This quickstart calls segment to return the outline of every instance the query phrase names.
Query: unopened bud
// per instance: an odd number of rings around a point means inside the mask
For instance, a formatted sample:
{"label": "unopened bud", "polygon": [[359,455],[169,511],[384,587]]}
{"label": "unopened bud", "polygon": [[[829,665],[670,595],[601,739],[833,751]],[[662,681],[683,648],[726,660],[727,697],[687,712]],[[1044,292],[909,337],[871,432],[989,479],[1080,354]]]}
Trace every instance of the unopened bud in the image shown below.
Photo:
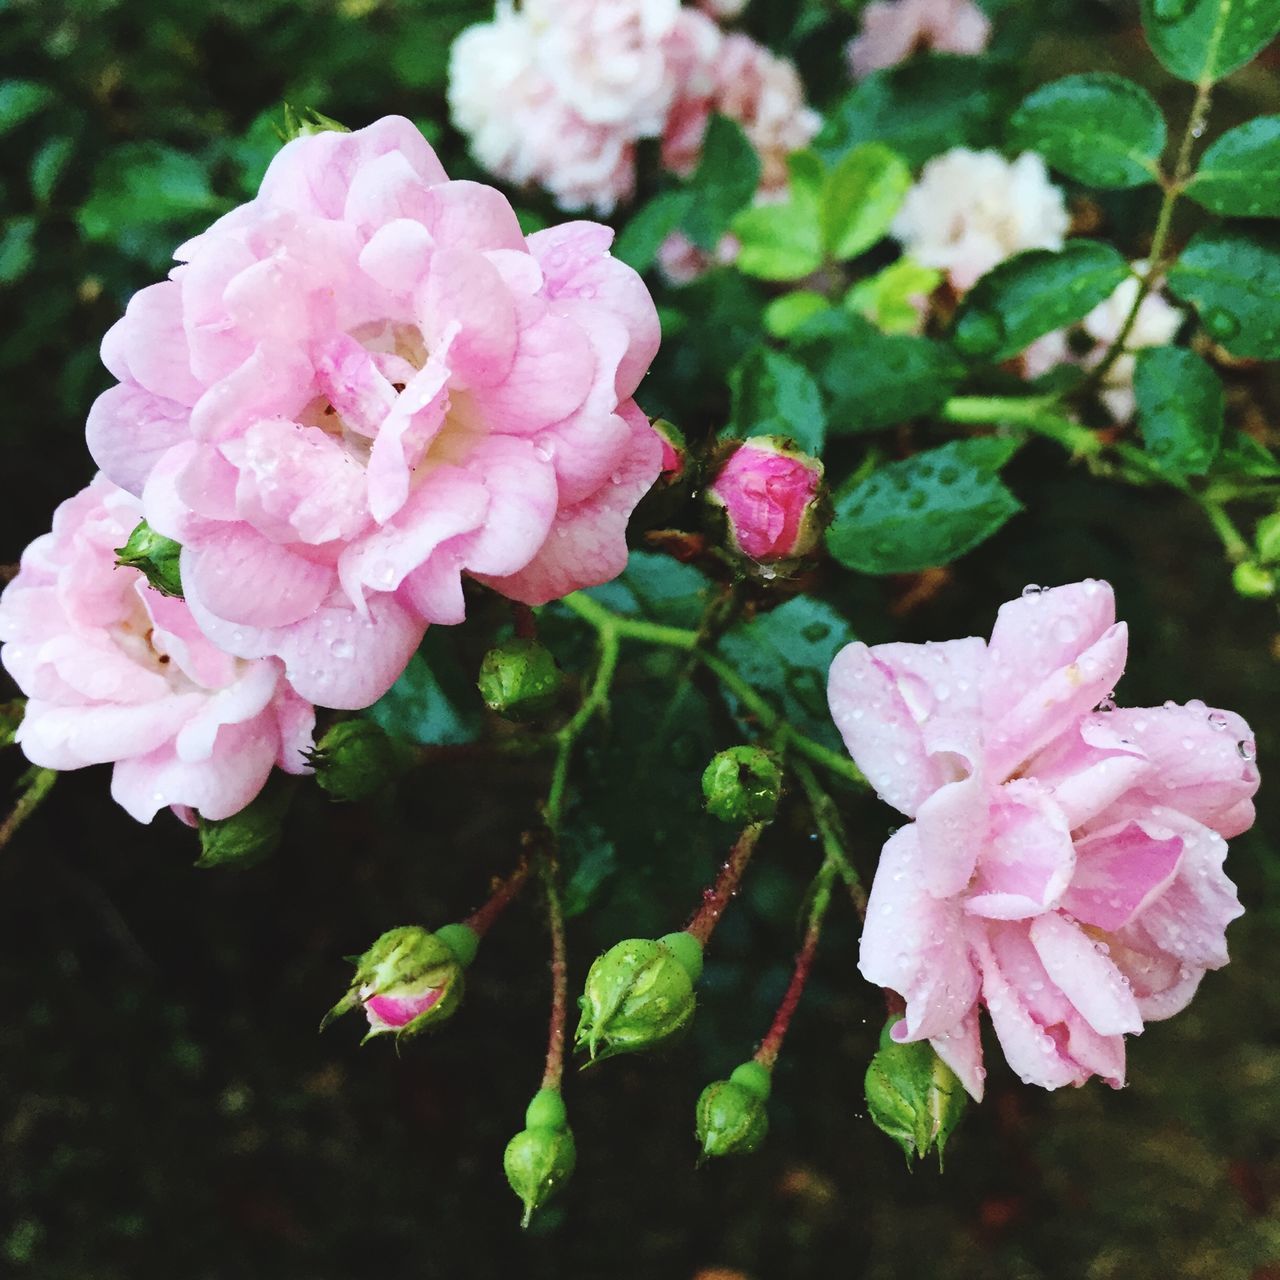
{"label": "unopened bud", "polygon": [[296,780],[273,772],[262,791],[241,811],[225,819],[213,820],[196,817],[202,854],[194,866],[204,868],[231,866],[245,868],[258,864],[277,849],[282,839],[286,819],[296,788]]}
{"label": "unopened bud", "polygon": [[350,128],[310,107],[298,109],[287,102],[284,106],[284,128],[280,135],[287,141],[324,132],[333,132],[350,133]]}
{"label": "unopened bud", "polygon": [[696,1109],[696,1135],[705,1158],[753,1153],[765,1138],[768,1129],[767,1102],[771,1089],[771,1073],[765,1066],[753,1060],[742,1064],[733,1071],[729,1079],[712,1082],[701,1092]]}
{"label": "unopened bud", "polygon": [[554,1196],[572,1176],[576,1161],[576,1150],[572,1132],[568,1126],[565,1108],[558,1089],[543,1089],[535,1096],[526,1112],[526,1128],[511,1138],[504,1152],[504,1168],[509,1184],[525,1206],[521,1226],[528,1226],[533,1213]]}
{"label": "unopened bud", "polygon": [[411,767],[414,759],[413,748],[389,735],[373,721],[361,718],[338,722],[327,731],[309,757],[318,785],[335,800],[356,802],[370,799],[382,793]]}
{"label": "unopened bud", "polygon": [[124,546],[116,549],[117,565],[137,569],[143,573],[151,587],[166,596],[181,597],[183,593],[179,565],[181,545],[174,540],[156,533],[144,519],[133,530]]}
{"label": "unopened bud", "polygon": [[774,758],[761,748],[745,745],[723,750],[713,758],[702,775],[702,787],[708,812],[722,821],[739,826],[771,820],[776,812],[782,785],[782,772]]}
{"label": "unopened bud", "polygon": [[582,1013],[575,1037],[575,1049],[586,1048],[592,1060],[648,1049],[666,1041],[689,1022],[696,1006],[694,987],[702,968],[702,944],[686,931],[656,939],[629,939],[616,944],[592,962],[579,1003]]}
{"label": "unopened bud", "polygon": [[661,485],[672,485],[680,483],[688,474],[690,457],[686,439],[678,427],[664,419],[656,419],[650,424],[662,443],[662,453],[660,471],[657,483]]}
{"label": "unopened bud", "polygon": [[901,1043],[893,1038],[892,1030],[898,1019],[889,1022],[881,1037],[881,1045],[868,1067],[865,1079],[865,1093],[872,1121],[901,1147],[909,1161],[914,1155],[922,1158],[936,1148],[941,1163],[946,1143],[964,1113],[968,1098],[960,1082],[927,1041]]}
{"label": "unopened bud", "polygon": [[1233,573],[1233,586],[1240,596],[1251,599],[1267,599],[1276,595],[1277,581],[1275,572],[1254,561],[1246,561],[1235,566]]}
{"label": "unopened bud", "polygon": [[356,971],[349,992],[328,1012],[321,1026],[357,1007],[363,1008],[370,1028],[365,1040],[388,1032],[405,1039],[446,1020],[455,1012],[463,996],[463,972],[474,957],[480,938],[466,925],[449,925],[433,933],[419,926],[401,926],[384,933],[356,962]]}
{"label": "unopened bud", "polygon": [[509,719],[521,721],[537,719],[553,708],[560,688],[561,678],[553,657],[545,647],[534,641],[515,638],[489,649],[482,662],[477,683],[483,700],[490,709]]}
{"label": "unopened bud", "polygon": [[708,500],[725,511],[730,541],[737,550],[756,563],[769,564],[801,558],[816,549],[822,532],[823,467],[820,461],[795,449],[789,442],[774,436],[752,437],[734,450],[720,469],[707,493]]}

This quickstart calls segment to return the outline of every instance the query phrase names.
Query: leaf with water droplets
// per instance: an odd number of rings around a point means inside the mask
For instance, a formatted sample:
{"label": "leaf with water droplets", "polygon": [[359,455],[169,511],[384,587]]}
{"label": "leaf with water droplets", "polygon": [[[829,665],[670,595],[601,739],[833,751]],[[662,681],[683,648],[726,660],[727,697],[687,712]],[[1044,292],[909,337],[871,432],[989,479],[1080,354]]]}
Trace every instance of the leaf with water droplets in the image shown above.
{"label": "leaf with water droplets", "polygon": [[1156,181],[1167,138],[1165,122],[1158,106],[1147,91],[1134,82],[1117,75],[1099,73],[1070,76],[1044,86],[1029,96],[1011,118],[1009,139],[1012,146],[1039,151],[1051,166],[1082,182],[1099,188],[1132,188]]}
{"label": "leaf with water droplets", "polygon": [[1251,60],[1280,32],[1280,0],[1142,0],[1142,23],[1153,51],[1166,70],[1192,83],[1217,81]]}
{"label": "leaf with water droplets", "polygon": [[821,455],[826,431],[826,413],[820,389],[810,374],[801,364],[762,345],[750,352],[730,374],[729,383],[732,394],[732,409],[725,433],[738,438],[754,435],[774,435],[792,439],[801,450],[814,455]]}
{"label": "leaf with water droplets", "polygon": [[956,346],[966,355],[998,362],[1014,357],[1042,335],[1077,322],[1108,297],[1128,275],[1128,265],[1118,251],[1110,245],[1084,239],[1070,240],[1061,251],[1029,250],[1005,261],[978,281],[961,306],[956,323]]}
{"label": "leaf with water droplets", "polygon": [[1190,350],[1168,346],[1145,349],[1138,354],[1133,381],[1145,450],[1163,470],[1180,476],[1205,474],[1217,455],[1224,426],[1225,398],[1221,381],[1203,359]]}
{"label": "leaf with water droplets", "polygon": [[1280,115],[1258,117],[1226,133],[1207,150],[1185,192],[1189,197],[1214,212],[1227,216],[1262,217],[1280,217]]}
{"label": "leaf with water droplets", "polygon": [[1280,359],[1280,247],[1280,236],[1216,226],[1194,236],[1167,277],[1170,291],[1196,308],[1208,333],[1234,356],[1261,359]]}

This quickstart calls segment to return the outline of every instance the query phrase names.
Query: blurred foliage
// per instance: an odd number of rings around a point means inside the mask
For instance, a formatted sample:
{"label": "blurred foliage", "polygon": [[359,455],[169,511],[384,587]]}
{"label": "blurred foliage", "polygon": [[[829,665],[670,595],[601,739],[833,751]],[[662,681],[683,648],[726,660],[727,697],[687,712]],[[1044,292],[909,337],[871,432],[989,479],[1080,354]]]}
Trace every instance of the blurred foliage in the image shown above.
{"label": "blurred foliage", "polygon": [[[472,684],[483,653],[510,615],[477,595],[468,628],[436,629],[375,716],[388,731],[444,750],[392,799],[346,807],[299,795],[278,854],[244,875],[192,871],[196,841],[168,818],[138,829],[109,804],[103,770],[68,778],[0,863],[4,1023],[0,1030],[1,1159],[6,1170],[0,1271],[47,1280],[330,1280],[493,1273],[679,1280],[716,1266],[759,1280],[858,1275],[874,1279],[1271,1280],[1280,1265],[1280,1150],[1272,1120],[1280,1069],[1280,997],[1268,976],[1280,911],[1276,807],[1264,790],[1259,828],[1233,845],[1231,864],[1251,913],[1230,934],[1236,960],[1185,1014],[1131,1042],[1129,1090],[1026,1091],[1002,1068],[948,1148],[947,1172],[905,1173],[899,1155],[861,1113],[861,1081],[883,1018],[877,994],[855,977],[857,927],[845,902],[834,906],[816,974],[775,1077],[768,1142],[754,1159],[694,1172],[693,1104],[703,1086],[742,1060],[782,993],[817,847],[801,805],[789,799],[709,951],[697,1020],[685,1043],[655,1062],[617,1062],[567,1082],[580,1168],[560,1207],[520,1236],[500,1158],[535,1085],[545,1019],[544,938],[533,895],[497,927],[469,975],[468,1003],[447,1033],[393,1054],[311,1030],[348,977],[340,961],[396,922],[456,920],[517,857],[519,832],[545,786],[545,761],[487,755],[481,737],[501,735]],[[796,61],[827,126],[794,172],[792,202],[761,218],[737,212],[751,185],[723,180],[741,157],[740,133],[726,123],[689,184],[648,188],[622,229],[621,252],[643,269],[676,226],[707,247],[727,224],[761,234],[758,271],[716,269],[684,288],[653,282],[666,342],[641,396],[704,447],[726,427],[809,434],[837,488],[837,557],[876,578],[825,566],[792,598],[726,636],[721,649],[800,723],[834,743],[821,700],[827,662],[844,638],[916,640],[987,632],[996,605],[1030,582],[1109,577],[1131,624],[1132,659],[1121,697],[1133,705],[1199,696],[1253,716],[1263,762],[1278,758],[1275,611],[1235,597],[1213,534],[1174,488],[1112,486],[1071,467],[1053,444],[955,443],[902,424],[932,412],[963,376],[1009,391],[1006,375],[959,359],[944,333],[911,334],[903,281],[880,240],[901,169],[958,143],[1003,146],[1013,109],[1034,87],[1075,70],[1133,76],[1180,129],[1189,93],[1146,52],[1134,3],[987,0],[998,34],[986,59],[923,58],[850,87],[841,52],[862,6],[852,0],[754,0],[743,26]],[[166,271],[174,246],[257,189],[289,101],[357,126],[391,110],[418,120],[456,177],[477,174],[443,109],[448,43],[491,6],[470,0],[234,0],[166,6],[155,0],[10,0],[0,5],[0,283],[6,501],[0,508],[0,561],[11,561],[91,468],[80,433],[90,399],[107,381],[96,347],[133,290]],[[627,648],[607,720],[594,726],[575,770],[564,851],[574,988],[594,953],[623,935],[657,935],[681,923],[725,852],[725,830],[703,813],[697,778],[716,749],[743,737],[735,711],[677,652]],[[1214,475],[1275,481],[1276,372],[1222,360],[1226,428]],[[597,593],[612,609],[695,627],[717,588],[695,568],[639,553],[622,579]],[[1134,257],[1147,249],[1159,193],[1151,186],[1100,192],[1067,182],[1078,228]],[[1179,242],[1203,227],[1184,297],[1218,309],[1213,249],[1244,234],[1272,273],[1275,253],[1250,225],[1224,232],[1207,210],[1238,214],[1239,192],[1209,186],[1178,214]],[[1271,53],[1219,88],[1211,135],[1280,106]],[[590,636],[563,611],[548,610],[539,632],[567,673],[590,670]],[[839,796],[866,874],[893,815],[868,797]],[[832,256],[869,284],[839,307],[793,283]],[[1166,440],[1191,473],[1175,405],[1149,403],[1149,447]],[[868,196],[851,224],[822,211],[835,182]],[[1266,346],[1268,298],[1249,294],[1245,341]],[[558,216],[536,193],[515,194],[527,228]],[[893,557],[928,530],[940,546],[918,564]],[[1078,138],[1067,136],[1062,169],[1084,178]],[[940,477],[958,452],[971,469],[957,489]],[[21,763],[0,756],[0,786],[15,782]],[[948,568],[896,576],[976,548]],[[1015,315],[1035,328],[1035,298]]]}

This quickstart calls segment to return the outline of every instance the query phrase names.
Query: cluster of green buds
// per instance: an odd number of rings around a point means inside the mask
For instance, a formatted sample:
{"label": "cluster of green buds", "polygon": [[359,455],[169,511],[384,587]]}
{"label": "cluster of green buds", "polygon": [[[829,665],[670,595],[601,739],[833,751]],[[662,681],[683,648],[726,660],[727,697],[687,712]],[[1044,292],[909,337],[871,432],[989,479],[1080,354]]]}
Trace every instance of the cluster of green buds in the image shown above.
{"label": "cluster of green buds", "polygon": [[871,1119],[881,1130],[899,1144],[910,1163],[912,1156],[923,1158],[935,1148],[941,1163],[947,1142],[964,1113],[968,1097],[958,1079],[927,1041],[904,1043],[893,1039],[892,1029],[901,1019],[894,1017],[883,1028],[879,1047],[865,1074],[865,1093]]}
{"label": "cluster of green buds", "polygon": [[133,530],[124,546],[116,549],[117,565],[136,569],[143,573],[152,588],[166,596],[179,597],[183,595],[179,562],[182,547],[179,543],[154,531],[144,519]]}
{"label": "cluster of green buds", "polygon": [[509,1185],[525,1206],[521,1226],[528,1227],[534,1212],[555,1196],[572,1175],[576,1161],[576,1147],[559,1089],[545,1088],[537,1093],[527,1108],[524,1128],[511,1139],[504,1152],[504,1168]]}
{"label": "cluster of green buds", "polygon": [[387,734],[379,725],[368,719],[354,718],[338,722],[326,732],[309,756],[318,785],[334,800],[348,802],[366,801],[381,795],[412,767],[416,754],[412,746]]}
{"label": "cluster of green buds", "polygon": [[575,1049],[585,1049],[593,1062],[619,1054],[649,1049],[671,1039],[691,1021],[696,1003],[694,987],[702,972],[702,943],[683,930],[657,939],[628,939],[615,944],[592,962],[580,1000],[581,1017],[575,1036]]}
{"label": "cluster of green buds", "polygon": [[782,788],[783,775],[777,759],[757,746],[742,745],[719,752],[706,767],[702,777],[702,788],[708,812],[722,821],[739,827],[754,823],[771,821],[776,812]]}
{"label": "cluster of green buds", "polygon": [[322,1030],[334,1019],[358,1007],[363,1008],[369,1027],[365,1040],[390,1032],[399,1040],[413,1036],[450,1018],[463,998],[464,972],[473,960],[479,945],[479,936],[465,924],[452,924],[431,932],[419,926],[401,926],[382,934],[366,952],[353,960],[357,968],[349,990],[326,1015],[321,1025]]}
{"label": "cluster of green buds", "polygon": [[1256,526],[1254,552],[1252,557],[1236,565],[1233,575],[1233,583],[1238,594],[1247,598],[1262,599],[1274,597],[1280,584],[1277,575],[1280,570],[1280,511],[1261,519]]}
{"label": "cluster of green buds", "polygon": [[728,1079],[715,1081],[705,1087],[697,1101],[695,1132],[704,1159],[755,1152],[768,1132],[767,1102],[771,1091],[772,1078],[770,1069],[758,1061],[750,1060],[735,1068]]}
{"label": "cluster of green buds", "polygon": [[508,719],[522,722],[539,719],[554,707],[562,681],[553,656],[545,647],[533,640],[512,638],[489,650],[482,661],[477,682],[482,699],[490,709]]}

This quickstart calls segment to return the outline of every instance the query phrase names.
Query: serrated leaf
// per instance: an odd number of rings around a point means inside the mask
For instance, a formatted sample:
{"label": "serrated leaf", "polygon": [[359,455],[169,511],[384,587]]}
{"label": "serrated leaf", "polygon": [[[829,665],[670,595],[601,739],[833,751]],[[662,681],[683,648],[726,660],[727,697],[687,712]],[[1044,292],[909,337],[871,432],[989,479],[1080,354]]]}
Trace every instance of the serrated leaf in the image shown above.
{"label": "serrated leaf", "polygon": [[1212,369],[1192,350],[1168,346],[1143,349],[1137,356],[1134,378],[1134,388],[1145,449],[1162,468],[1176,475],[1204,475],[1217,455],[1224,425],[1225,399],[1222,383]]}
{"label": "serrated leaf", "polygon": [[818,269],[823,260],[821,205],[825,173],[821,162],[813,153],[800,152],[789,159],[789,197],[786,203],[761,205],[744,210],[733,219],[732,230],[742,246],[735,264],[740,272],[763,279],[780,281],[800,279]]}
{"label": "serrated leaf", "polygon": [[1094,241],[1080,239],[1069,241],[1061,251],[1033,249],[1009,258],[979,280],[967,296],[956,318],[955,345],[964,354],[998,363],[1019,353],[1044,334],[1077,322],[1112,294],[1129,274],[1128,264],[1115,247]]}
{"label": "serrated leaf", "polygon": [[54,100],[54,93],[47,85],[29,80],[9,79],[0,81],[0,134],[6,133],[33,116]]}
{"label": "serrated leaf", "polygon": [[729,631],[719,642],[719,651],[755,689],[765,693],[780,708],[786,720],[806,734],[836,748],[840,739],[831,721],[826,698],[826,676],[837,651],[856,638],[849,622],[827,603],[812,597],[800,596]]}
{"label": "serrated leaf", "polygon": [[681,224],[693,199],[692,194],[685,189],[662,193],[641,207],[631,218],[619,234],[612,248],[612,255],[641,273],[647,272],[653,264],[663,243]]}
{"label": "serrated leaf", "polygon": [[696,246],[707,252],[714,251],[734,216],[751,202],[759,183],[762,166],[759,155],[738,123],[720,115],[713,115],[704,138],[699,165],[689,184],[691,199],[681,225],[683,231]]}
{"label": "serrated leaf", "polygon": [[951,394],[965,370],[948,348],[929,339],[886,335],[860,316],[834,308],[812,318],[793,333],[790,345],[799,360],[813,373],[830,399],[827,428],[829,436],[864,433],[931,413]]}
{"label": "serrated leaf", "polygon": [[1168,276],[1169,291],[1195,307],[1207,332],[1233,355],[1261,359],[1280,359],[1280,238],[1273,234],[1266,236],[1217,226],[1194,235]]}
{"label": "serrated leaf", "polygon": [[1011,118],[1009,140],[1012,146],[1039,152],[1051,166],[1086,184],[1102,188],[1132,188],[1158,180],[1159,162],[1167,141],[1165,121],[1158,106],[1147,91],[1132,81],[1117,75],[1096,73],[1070,76],[1044,86],[1027,97]]}
{"label": "serrated leaf", "polygon": [[982,438],[955,442],[882,467],[837,499],[835,517],[826,537],[832,557],[847,567],[871,574],[907,573],[950,563],[996,533],[1022,507],[996,474],[1015,448],[1011,441]]}
{"label": "serrated leaf", "polygon": [[731,412],[726,434],[744,438],[751,435],[772,435],[790,438],[803,452],[820,456],[825,441],[826,415],[821,392],[815,380],[803,366],[786,356],[763,346],[749,353],[730,374]]}
{"label": "serrated leaf", "polygon": [[448,745],[474,741],[479,735],[483,721],[481,701],[473,679],[464,671],[441,632],[433,628],[391,689],[365,713],[391,736],[424,745]]}
{"label": "serrated leaf", "polygon": [[1252,120],[1224,134],[1205,153],[1194,176],[1184,191],[1186,195],[1208,209],[1226,216],[1261,217],[1280,217],[1280,116],[1263,116]]}
{"label": "serrated leaf", "polygon": [[1280,0],[1142,0],[1142,22],[1153,52],[1165,68],[1178,77],[1194,83],[1216,81],[1253,59],[1280,31]]}
{"label": "serrated leaf", "polygon": [[634,549],[622,574],[611,582],[587,590],[589,594],[614,611],[628,616],[641,617],[666,624],[693,628],[699,624],[705,611],[711,583],[695,566],[681,563],[668,555]]}
{"label": "serrated leaf", "polygon": [[879,143],[866,143],[854,148],[840,160],[827,179],[823,193],[821,214],[824,243],[829,254],[838,262],[857,256],[877,243],[887,232],[911,184],[911,173],[905,162],[891,149]]}

